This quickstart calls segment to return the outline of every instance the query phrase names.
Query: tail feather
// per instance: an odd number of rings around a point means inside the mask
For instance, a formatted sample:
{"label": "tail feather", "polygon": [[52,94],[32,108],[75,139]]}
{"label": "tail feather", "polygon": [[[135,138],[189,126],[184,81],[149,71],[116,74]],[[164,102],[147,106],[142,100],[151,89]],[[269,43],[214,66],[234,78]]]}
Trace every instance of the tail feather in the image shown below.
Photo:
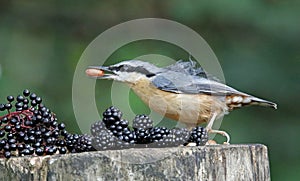
{"label": "tail feather", "polygon": [[264,106],[269,107],[273,107],[271,108],[277,109],[277,104],[269,101],[264,100],[259,98],[253,97],[250,98],[251,100],[250,104]]}
{"label": "tail feather", "polygon": [[272,102],[261,99],[253,96],[247,95],[230,95],[232,96],[227,96],[226,99],[227,106],[228,106],[230,110],[244,106],[251,105],[257,105],[262,106],[271,107],[275,109],[277,109],[277,104]]}

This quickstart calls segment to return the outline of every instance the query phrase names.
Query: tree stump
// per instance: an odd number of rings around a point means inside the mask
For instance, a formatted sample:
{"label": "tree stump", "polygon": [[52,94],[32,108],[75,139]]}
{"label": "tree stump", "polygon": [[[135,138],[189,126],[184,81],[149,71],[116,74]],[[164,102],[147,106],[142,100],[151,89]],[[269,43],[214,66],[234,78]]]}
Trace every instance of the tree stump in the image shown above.
{"label": "tree stump", "polygon": [[6,159],[0,159],[0,180],[44,180],[79,181],[94,180],[98,181],[105,180],[209,180],[244,180],[270,180],[270,176],[268,154],[266,146],[259,144],[253,144],[251,145],[217,145],[193,147],[152,148],[141,148],[118,150],[100,151],[50,156],[34,157],[30,156]]}

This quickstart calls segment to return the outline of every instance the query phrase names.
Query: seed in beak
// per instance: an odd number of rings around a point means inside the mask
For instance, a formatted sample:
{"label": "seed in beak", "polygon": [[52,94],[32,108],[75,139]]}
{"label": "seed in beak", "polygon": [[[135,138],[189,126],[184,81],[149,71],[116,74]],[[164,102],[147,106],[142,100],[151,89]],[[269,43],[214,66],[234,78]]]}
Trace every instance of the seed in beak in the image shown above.
{"label": "seed in beak", "polygon": [[96,77],[103,76],[104,75],[104,71],[97,69],[89,68],[91,69],[86,69],[85,73],[87,73],[85,74],[92,77]]}

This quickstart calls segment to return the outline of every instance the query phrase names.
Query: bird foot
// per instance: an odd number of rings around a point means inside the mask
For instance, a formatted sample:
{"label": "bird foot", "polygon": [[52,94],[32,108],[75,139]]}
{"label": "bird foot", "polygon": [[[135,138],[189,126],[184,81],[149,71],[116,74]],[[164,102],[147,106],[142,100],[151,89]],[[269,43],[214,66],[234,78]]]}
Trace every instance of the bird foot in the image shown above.
{"label": "bird foot", "polygon": [[208,129],[208,133],[214,133],[212,134],[216,133],[214,134],[220,134],[225,137],[226,137],[227,140],[225,140],[227,141],[222,144],[228,145],[230,144],[229,141],[230,143],[230,138],[229,134],[224,131],[218,130]]}

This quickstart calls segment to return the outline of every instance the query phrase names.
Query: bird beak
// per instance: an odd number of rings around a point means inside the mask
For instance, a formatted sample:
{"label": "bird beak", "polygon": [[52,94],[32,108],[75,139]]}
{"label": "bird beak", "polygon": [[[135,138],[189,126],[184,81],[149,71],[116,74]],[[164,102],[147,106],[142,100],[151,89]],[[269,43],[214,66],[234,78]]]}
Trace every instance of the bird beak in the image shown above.
{"label": "bird beak", "polygon": [[116,75],[114,72],[109,69],[109,67],[103,66],[90,66],[86,69],[85,73],[90,77],[101,79],[115,79]]}

